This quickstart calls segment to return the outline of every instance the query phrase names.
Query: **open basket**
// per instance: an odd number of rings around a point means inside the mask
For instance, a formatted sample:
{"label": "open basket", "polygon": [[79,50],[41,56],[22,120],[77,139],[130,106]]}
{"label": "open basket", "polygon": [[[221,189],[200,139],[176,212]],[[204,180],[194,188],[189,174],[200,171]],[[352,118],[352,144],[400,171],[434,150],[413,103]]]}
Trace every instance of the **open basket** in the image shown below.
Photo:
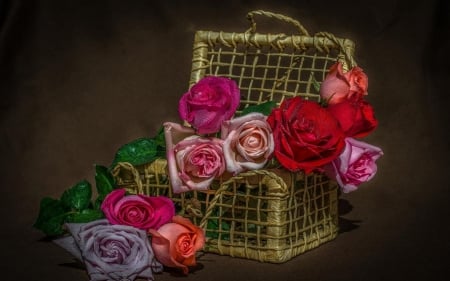
{"label": "open basket", "polygon": [[[335,238],[338,232],[338,185],[324,175],[316,172],[308,174],[301,172],[293,173],[281,168],[271,168],[240,173],[239,175],[215,180],[207,191],[193,191],[175,195],[171,188],[165,159],[159,159],[151,163],[135,166],[125,162],[116,164],[112,172],[118,185],[133,192],[156,196],[162,195],[170,197],[174,201],[178,211],[204,229],[207,237],[205,251],[266,262],[281,263]],[[357,65],[353,58],[354,44],[351,40],[338,38],[329,33],[323,32],[311,36],[299,22],[286,16],[261,10],[249,12],[247,16],[251,24],[250,29],[240,33],[233,32],[197,31],[194,38],[192,65],[189,86],[193,85],[205,76],[211,75],[228,77],[237,82],[241,92],[241,101],[238,113],[248,106],[274,100],[278,104],[287,98],[296,96],[321,101],[314,83],[323,81],[331,65],[338,61],[342,63],[345,70]],[[300,33],[296,35],[256,33],[255,15],[270,17],[294,25]]]}

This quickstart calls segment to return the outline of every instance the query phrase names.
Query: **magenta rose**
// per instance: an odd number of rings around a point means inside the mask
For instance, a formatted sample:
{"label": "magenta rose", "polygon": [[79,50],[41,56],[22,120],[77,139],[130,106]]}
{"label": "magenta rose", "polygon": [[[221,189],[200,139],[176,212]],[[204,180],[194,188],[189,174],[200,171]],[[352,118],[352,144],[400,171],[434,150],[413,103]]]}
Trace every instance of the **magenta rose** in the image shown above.
{"label": "magenta rose", "polygon": [[233,116],[240,102],[240,92],[236,83],[229,78],[213,76],[208,76],[203,78],[190,88],[191,89],[183,95],[179,102],[179,113],[181,118],[186,121],[195,128],[198,134],[207,134],[219,132],[223,120],[228,120]]}
{"label": "magenta rose", "polygon": [[162,271],[163,266],[156,260],[147,235],[146,231],[125,225],[112,225],[105,219],[93,221],[89,223],[70,223],[66,225],[71,235],[55,240],[55,243],[66,249],[83,262],[91,280],[96,281],[111,280],[118,281],[127,280],[132,281],[138,278],[144,278],[147,280],[154,280],[153,273]]}
{"label": "magenta rose", "polygon": [[179,193],[191,190],[207,190],[214,179],[222,175],[225,170],[225,161],[222,147],[223,141],[217,138],[212,138],[201,137],[197,135],[192,135],[193,132],[191,128],[188,128],[175,123],[166,122],[164,125],[165,129],[165,135],[167,156],[169,175],[172,187],[174,193]]}
{"label": "magenta rose", "polygon": [[375,176],[377,169],[376,160],[384,154],[380,148],[352,138],[345,138],[345,148],[341,155],[331,163],[325,166],[326,174],[331,178],[335,179],[344,193],[347,193],[356,190],[361,183],[369,181]]}
{"label": "magenta rose", "polygon": [[267,162],[272,155],[274,150],[274,142],[271,128],[266,121],[267,117],[260,113],[252,113],[223,122],[221,133],[224,140],[223,148],[227,170],[235,175],[246,170],[253,170],[262,168]]}
{"label": "magenta rose", "polygon": [[327,75],[321,84],[320,91],[320,96],[329,104],[337,104],[348,99],[360,100],[365,95],[367,95],[368,81],[367,76],[360,67],[354,67],[349,71],[344,73],[342,63],[338,62],[331,66]]}
{"label": "magenta rose", "polygon": [[175,208],[171,199],[163,196],[154,197],[143,195],[126,195],[125,189],[116,189],[107,195],[102,203],[101,208],[109,222],[112,224],[119,224],[132,226],[140,229],[147,230],[150,228],[157,228],[171,220],[171,219],[175,213]]}

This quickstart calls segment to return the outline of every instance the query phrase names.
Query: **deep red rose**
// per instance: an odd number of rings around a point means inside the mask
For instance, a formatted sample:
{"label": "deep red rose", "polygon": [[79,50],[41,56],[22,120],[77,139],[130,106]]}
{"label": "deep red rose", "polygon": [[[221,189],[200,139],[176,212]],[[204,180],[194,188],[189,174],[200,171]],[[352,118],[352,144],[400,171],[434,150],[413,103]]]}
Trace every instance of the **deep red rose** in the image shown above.
{"label": "deep red rose", "polygon": [[373,107],[366,101],[361,99],[359,100],[351,100],[346,100],[336,104],[329,105],[327,109],[338,121],[344,133],[348,137],[361,138],[366,136],[374,130],[378,126],[378,121],[375,119]]}
{"label": "deep red rose", "polygon": [[324,108],[317,103],[312,101],[304,100],[299,97],[295,97],[286,100],[277,108],[272,111],[267,120],[273,131],[273,135],[275,143],[275,156],[280,163],[287,169],[291,171],[296,171],[303,170],[307,173],[319,169],[339,156],[345,146],[344,135],[336,119]]}

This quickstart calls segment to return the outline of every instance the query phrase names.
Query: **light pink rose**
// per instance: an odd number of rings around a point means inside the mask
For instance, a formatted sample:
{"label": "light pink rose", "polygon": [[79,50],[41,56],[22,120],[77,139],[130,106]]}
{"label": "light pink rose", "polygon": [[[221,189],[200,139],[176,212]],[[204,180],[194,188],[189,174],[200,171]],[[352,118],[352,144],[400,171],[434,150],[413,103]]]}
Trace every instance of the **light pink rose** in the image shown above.
{"label": "light pink rose", "polygon": [[180,268],[184,274],[187,274],[189,270],[188,266],[192,266],[196,265],[196,252],[204,247],[205,239],[204,230],[194,225],[187,219],[180,216],[174,216],[171,222],[164,225],[157,230],[148,230],[152,237],[151,238],[152,248],[155,254],[156,259],[164,265],[170,267]]}
{"label": "light pink rose", "polygon": [[84,263],[91,281],[113,280],[116,281],[127,280],[131,281],[140,278],[148,280],[154,280],[153,272],[161,272],[163,268],[162,264],[155,259],[146,231],[125,225],[111,225],[105,218],[87,223],[70,223],[66,225],[71,235],[55,240],[56,243],[70,252]]}
{"label": "light pink rose", "polygon": [[179,102],[179,113],[181,118],[186,121],[196,129],[198,134],[209,134],[219,132],[223,120],[229,120],[234,114],[240,102],[240,92],[236,82],[228,78],[213,76],[208,76],[203,78],[190,88],[191,89],[183,95]]}
{"label": "light pink rose", "polygon": [[380,148],[352,138],[346,138],[345,141],[346,145],[341,155],[331,163],[324,167],[325,171],[330,178],[335,178],[342,191],[346,193],[356,190],[361,183],[369,181],[375,176],[377,169],[376,160],[384,154]]}
{"label": "light pink rose", "polygon": [[271,129],[269,125],[266,121],[267,117],[260,113],[252,113],[223,122],[221,133],[221,138],[224,139],[223,149],[227,168],[227,170],[235,175],[243,171],[259,169],[263,167],[271,156],[274,150],[274,142]]}
{"label": "light pink rose", "polygon": [[112,224],[119,224],[132,226],[140,229],[147,230],[150,228],[157,228],[171,220],[172,217],[175,213],[175,208],[171,199],[163,196],[154,197],[143,195],[125,195],[125,189],[115,189],[107,195],[102,203],[101,208],[109,222]]}
{"label": "light pink rose", "polygon": [[222,147],[223,141],[217,138],[211,137],[209,138],[193,135],[194,131],[190,128],[174,123],[167,122],[163,124],[165,129],[166,150],[168,165],[169,175],[172,187],[174,193],[179,193],[194,190],[206,190],[215,178],[219,177],[225,172],[225,161]]}
{"label": "light pink rose", "polygon": [[342,64],[338,62],[331,66],[327,75],[321,85],[319,94],[330,105],[339,103],[348,99],[360,100],[362,96],[367,95],[368,81],[367,76],[360,67],[354,67],[349,71],[345,73],[343,71]]}

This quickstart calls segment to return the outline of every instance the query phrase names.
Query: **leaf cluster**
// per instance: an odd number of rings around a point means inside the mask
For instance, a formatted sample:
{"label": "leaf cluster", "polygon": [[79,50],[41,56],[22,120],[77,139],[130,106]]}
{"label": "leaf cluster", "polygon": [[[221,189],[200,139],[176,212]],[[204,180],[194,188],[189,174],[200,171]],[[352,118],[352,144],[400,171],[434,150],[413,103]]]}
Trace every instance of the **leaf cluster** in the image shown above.
{"label": "leaf cluster", "polygon": [[51,237],[61,235],[65,232],[63,225],[66,223],[80,223],[87,222],[103,218],[104,215],[100,208],[101,203],[106,195],[114,189],[115,185],[113,177],[107,168],[100,165],[95,165],[95,176],[96,188],[98,196],[94,201],[92,198],[92,185],[86,180],[82,180],[64,191],[60,198],[57,199],[48,197],[43,198],[40,203],[40,207],[38,216],[33,226]]}

